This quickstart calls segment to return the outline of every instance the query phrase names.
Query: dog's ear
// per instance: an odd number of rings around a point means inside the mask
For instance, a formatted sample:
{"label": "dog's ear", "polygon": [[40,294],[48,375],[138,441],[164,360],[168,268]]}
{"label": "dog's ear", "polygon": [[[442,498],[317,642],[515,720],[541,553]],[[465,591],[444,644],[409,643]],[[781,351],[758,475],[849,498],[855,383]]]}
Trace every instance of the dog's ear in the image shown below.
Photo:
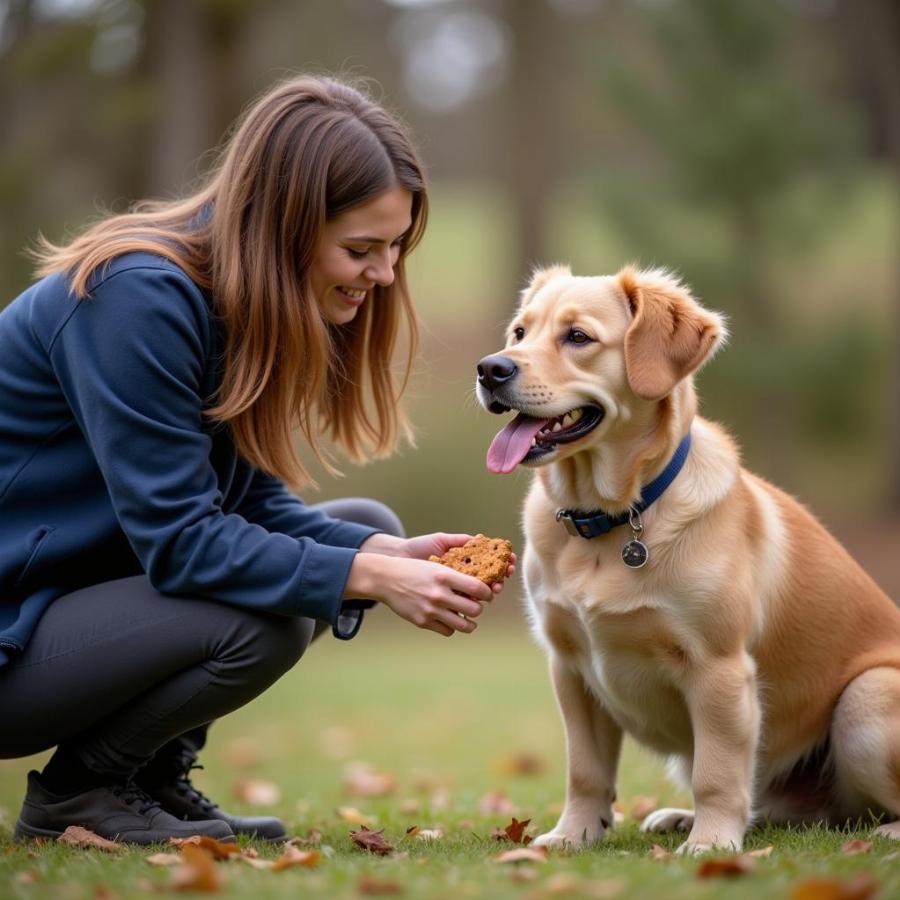
{"label": "dog's ear", "polygon": [[537,268],[533,271],[530,281],[527,287],[522,291],[520,301],[520,307],[525,307],[536,293],[554,278],[561,276],[571,276],[571,269],[565,265],[554,265],[543,269]]}
{"label": "dog's ear", "polygon": [[627,267],[615,276],[625,295],[633,318],[625,337],[625,363],[628,382],[635,394],[646,400],[659,400],[670,392],[677,383],[700,367],[727,336],[723,317],[702,308],[693,298],[688,290],[671,274],[662,270],[642,271]]}

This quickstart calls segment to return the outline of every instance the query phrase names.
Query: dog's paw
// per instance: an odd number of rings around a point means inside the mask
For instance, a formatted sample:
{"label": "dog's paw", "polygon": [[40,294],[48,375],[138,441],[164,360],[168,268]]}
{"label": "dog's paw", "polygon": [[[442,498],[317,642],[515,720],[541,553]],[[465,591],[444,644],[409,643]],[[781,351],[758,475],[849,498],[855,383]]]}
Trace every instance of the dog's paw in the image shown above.
{"label": "dog's paw", "polygon": [[530,844],[531,847],[546,847],[549,849],[578,849],[582,844],[581,837],[555,830],[536,837]]}
{"label": "dog's paw", "polygon": [[742,838],[722,839],[718,837],[710,838],[689,836],[687,840],[677,848],[676,853],[680,855],[691,856],[698,856],[711,851],[740,853],[742,849]]}
{"label": "dog's paw", "polygon": [[693,826],[694,818],[694,811],[689,809],[669,808],[663,808],[653,812],[644,818],[640,827],[642,832],[665,833],[677,830],[683,830],[688,831]]}
{"label": "dog's paw", "polygon": [[892,822],[877,827],[874,831],[874,835],[889,838],[895,840],[900,840],[900,820]]}

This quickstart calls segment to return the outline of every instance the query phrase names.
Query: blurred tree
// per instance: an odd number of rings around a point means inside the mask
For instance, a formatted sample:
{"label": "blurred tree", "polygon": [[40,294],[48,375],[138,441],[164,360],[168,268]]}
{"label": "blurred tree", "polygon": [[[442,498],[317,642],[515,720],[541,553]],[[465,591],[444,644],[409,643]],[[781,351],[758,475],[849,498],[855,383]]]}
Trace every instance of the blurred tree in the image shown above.
{"label": "blurred tree", "polygon": [[[893,188],[900,208],[900,5],[894,0],[870,0],[864,6],[844,0],[840,4],[835,30],[837,38],[842,40],[852,64],[855,86],[862,97],[867,115],[868,136],[873,155],[885,159],[893,170]],[[892,353],[892,385],[888,394],[890,426],[888,504],[895,515],[900,515],[900,254],[894,254],[895,290]]]}

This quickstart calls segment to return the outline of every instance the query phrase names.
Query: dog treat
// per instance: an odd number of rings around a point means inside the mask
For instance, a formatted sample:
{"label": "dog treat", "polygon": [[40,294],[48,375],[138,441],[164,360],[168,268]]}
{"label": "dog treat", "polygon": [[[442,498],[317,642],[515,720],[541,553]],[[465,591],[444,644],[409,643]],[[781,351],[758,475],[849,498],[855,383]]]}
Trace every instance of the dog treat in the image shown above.
{"label": "dog treat", "polygon": [[489,585],[501,582],[505,579],[512,552],[512,545],[510,541],[500,538],[489,538],[481,533],[460,547],[451,548],[441,557],[431,555],[428,560],[443,564],[463,573],[474,576]]}

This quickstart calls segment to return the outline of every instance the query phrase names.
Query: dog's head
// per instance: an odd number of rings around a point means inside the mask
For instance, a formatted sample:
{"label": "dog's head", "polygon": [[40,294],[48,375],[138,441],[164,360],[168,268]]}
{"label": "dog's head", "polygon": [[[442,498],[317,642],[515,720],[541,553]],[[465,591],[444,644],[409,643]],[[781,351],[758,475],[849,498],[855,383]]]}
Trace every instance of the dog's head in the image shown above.
{"label": "dog's head", "polygon": [[556,267],[537,272],[522,296],[520,306],[507,331],[505,349],[478,362],[477,394],[482,405],[494,414],[516,410],[518,414],[495,438],[488,453],[488,468],[495,473],[510,473],[517,465],[540,466],[592,448],[670,394],[708,359],[726,335],[723,318],[702,308],[674,276],[662,270],[640,271],[628,266],[615,276],[575,277],[568,268]]}

